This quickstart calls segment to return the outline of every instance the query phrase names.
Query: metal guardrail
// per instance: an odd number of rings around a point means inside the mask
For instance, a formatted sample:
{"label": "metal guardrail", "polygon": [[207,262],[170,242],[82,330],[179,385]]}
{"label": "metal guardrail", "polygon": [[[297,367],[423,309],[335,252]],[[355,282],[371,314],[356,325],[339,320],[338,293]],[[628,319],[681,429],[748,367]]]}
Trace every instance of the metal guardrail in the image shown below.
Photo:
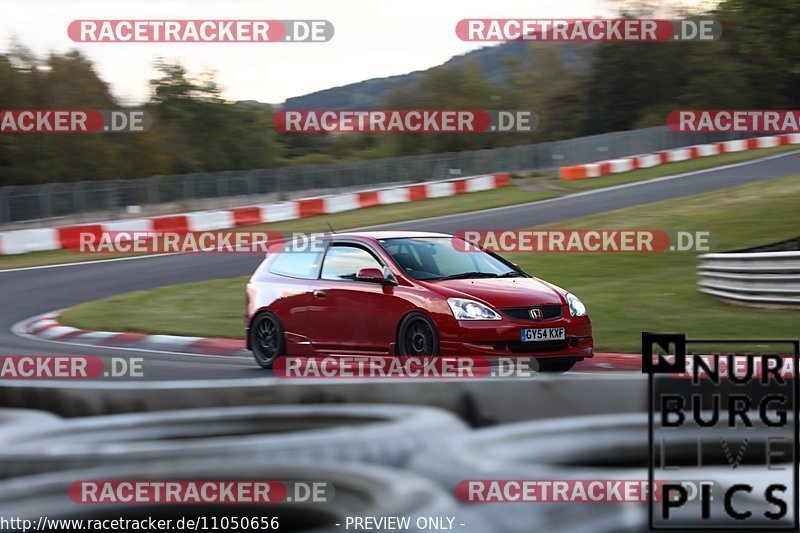
{"label": "metal guardrail", "polygon": [[698,270],[701,279],[698,283],[701,292],[721,298],[732,303],[757,307],[800,308],[800,251],[777,251],[771,252],[714,253],[701,255]]}

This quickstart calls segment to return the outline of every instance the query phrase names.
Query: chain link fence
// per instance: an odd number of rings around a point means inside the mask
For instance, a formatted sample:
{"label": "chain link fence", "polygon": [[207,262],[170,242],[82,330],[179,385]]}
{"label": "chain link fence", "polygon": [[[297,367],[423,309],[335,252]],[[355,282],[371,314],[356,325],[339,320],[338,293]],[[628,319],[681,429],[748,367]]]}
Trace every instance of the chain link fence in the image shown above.
{"label": "chain link fence", "polygon": [[92,220],[137,216],[142,213],[154,215],[202,207],[242,204],[271,197],[284,199],[303,193],[369,187],[402,182],[413,182],[487,173],[544,170],[698,144],[743,138],[749,135],[709,133],[679,133],[662,126],[631,131],[607,133],[567,140],[502,148],[377,159],[333,164],[163,176],[129,180],[87,181],[24,186],[7,186],[0,188],[0,226],[15,226],[36,221],[46,225],[55,219]]}

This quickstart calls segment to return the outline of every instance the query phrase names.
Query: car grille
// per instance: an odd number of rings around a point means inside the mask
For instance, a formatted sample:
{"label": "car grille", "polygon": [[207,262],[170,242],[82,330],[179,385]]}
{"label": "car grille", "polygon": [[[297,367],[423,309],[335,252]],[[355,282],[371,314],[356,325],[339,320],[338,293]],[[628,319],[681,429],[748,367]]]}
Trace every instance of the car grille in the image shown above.
{"label": "car grille", "polygon": [[568,345],[568,340],[557,340],[555,341],[525,342],[516,341],[506,343],[509,351],[513,353],[540,353],[558,351],[566,349]]}
{"label": "car grille", "polygon": [[[538,306],[519,308],[501,308],[500,311],[507,316],[513,319],[519,320],[536,321],[548,320],[558,318],[562,315],[562,306],[556,305],[552,305],[548,306]],[[530,314],[531,309],[540,309],[543,315],[541,319],[533,319]]]}

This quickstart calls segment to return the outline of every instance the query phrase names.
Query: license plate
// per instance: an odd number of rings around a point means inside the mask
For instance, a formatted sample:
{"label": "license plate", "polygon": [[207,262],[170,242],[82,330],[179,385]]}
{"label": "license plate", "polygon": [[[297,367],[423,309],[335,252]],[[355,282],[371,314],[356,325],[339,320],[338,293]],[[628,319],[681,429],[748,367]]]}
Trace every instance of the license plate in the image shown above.
{"label": "license plate", "polygon": [[524,342],[547,341],[552,340],[565,340],[565,328],[561,327],[555,328],[547,328],[525,329],[521,329],[521,341]]}

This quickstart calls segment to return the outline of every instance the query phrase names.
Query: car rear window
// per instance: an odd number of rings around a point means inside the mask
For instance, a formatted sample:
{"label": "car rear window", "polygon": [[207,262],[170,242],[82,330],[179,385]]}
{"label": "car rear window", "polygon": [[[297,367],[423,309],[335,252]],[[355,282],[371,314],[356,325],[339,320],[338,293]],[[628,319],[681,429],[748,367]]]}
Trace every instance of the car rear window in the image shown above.
{"label": "car rear window", "polygon": [[322,252],[318,251],[310,251],[308,252],[288,252],[280,253],[272,262],[269,267],[269,271],[274,274],[295,278],[308,279],[316,279],[322,256]]}

